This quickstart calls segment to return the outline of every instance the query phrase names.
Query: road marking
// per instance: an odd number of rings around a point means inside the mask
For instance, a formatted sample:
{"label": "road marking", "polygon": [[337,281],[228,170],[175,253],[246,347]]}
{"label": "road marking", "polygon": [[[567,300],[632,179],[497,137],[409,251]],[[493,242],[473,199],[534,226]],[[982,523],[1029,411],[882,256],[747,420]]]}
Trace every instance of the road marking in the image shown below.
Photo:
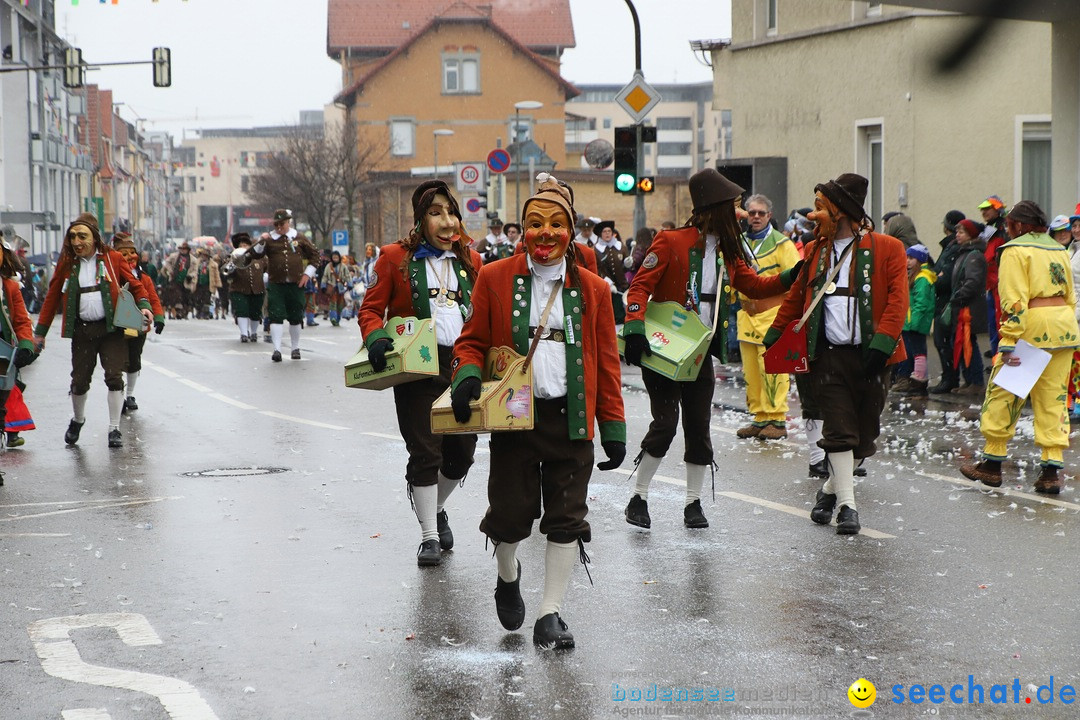
{"label": "road marking", "polygon": [[325,344],[330,345],[338,345],[338,343],[334,341],[320,339],[310,338],[305,338],[303,342],[309,342]]}
{"label": "road marking", "polygon": [[375,437],[397,441],[401,441],[402,437],[399,435],[394,435],[375,432],[363,432],[359,434],[367,436]]}
{"label": "road marking", "polygon": [[351,429],[347,427],[334,425],[317,421],[299,418],[267,410],[259,411],[259,413],[271,417],[321,428],[335,430],[341,430],[346,431]]}
{"label": "road marking", "polygon": [[177,379],[181,377],[180,374],[143,359],[142,364],[144,367],[148,367],[165,376],[170,378]]}
{"label": "road marking", "polygon": [[0,538],[16,538],[23,537],[46,538],[70,537],[71,533],[0,533]]}
{"label": "road marking", "polygon": [[240,401],[230,398],[219,393],[213,393],[208,396],[243,410],[258,410],[256,406],[249,405]]}
{"label": "road marking", "polygon": [[55,677],[75,682],[141,692],[157,698],[172,720],[217,720],[217,716],[195,687],[185,681],[160,675],[90,664],[84,661],[69,633],[73,630],[96,627],[112,628],[127,646],[159,645],[162,641],[143,615],[131,613],[107,613],[50,618],[34,622],[27,629],[45,672]]}
{"label": "road marking", "polygon": [[265,356],[265,351],[248,351],[228,350],[223,352],[224,355],[256,355]]}
{"label": "road marking", "polygon": [[178,382],[187,386],[199,392],[210,393],[213,389],[186,378],[178,378]]}
{"label": "road marking", "polygon": [[[717,491],[717,495],[769,508],[807,519],[811,518],[809,512],[803,509],[732,491]],[[864,527],[859,531],[865,536],[877,539],[895,539],[896,536]],[[686,487],[685,481],[658,474],[653,479],[666,483]],[[618,468],[612,471],[629,476],[634,471]]]}
{"label": "road marking", "polygon": [[105,708],[87,708],[85,709],[71,709],[62,711],[62,720],[111,720],[111,716]]}
{"label": "road marking", "polygon": [[1008,488],[1003,486],[995,488],[985,485],[977,481],[970,480],[964,477],[945,476],[940,474],[922,471],[914,471],[917,476],[940,481],[956,486],[971,486],[983,491],[991,491],[1006,496],[1020,498],[1049,505],[1080,511],[1080,504]]}
{"label": "road marking", "polygon": [[166,500],[180,500],[183,496],[174,496],[172,497],[157,497],[125,501],[120,500],[112,501],[70,501],[55,503],[38,503],[0,506],[0,509],[10,507],[19,507],[68,505],[85,503],[82,507],[73,507],[45,512],[4,517],[0,517],[0,522],[11,522],[22,520],[68,514],[90,510],[137,506],[160,502]]}

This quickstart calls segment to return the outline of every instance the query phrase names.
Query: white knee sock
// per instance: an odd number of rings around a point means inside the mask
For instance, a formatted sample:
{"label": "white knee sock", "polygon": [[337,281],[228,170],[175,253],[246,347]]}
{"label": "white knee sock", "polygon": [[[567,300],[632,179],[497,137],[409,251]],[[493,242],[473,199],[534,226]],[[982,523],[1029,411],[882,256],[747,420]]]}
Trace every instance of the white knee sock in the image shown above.
{"label": "white knee sock", "polygon": [[107,394],[107,401],[109,413],[109,425],[110,429],[118,429],[124,400],[124,396],[123,391],[113,391],[109,390]]}
{"label": "white knee sock", "polygon": [[461,479],[455,480],[448,478],[439,470],[438,479],[437,512],[442,512],[446,501],[461,481]]}
{"label": "white knee sock", "polygon": [[516,551],[519,543],[516,542],[512,543],[503,542],[498,544],[495,550],[495,555],[498,565],[498,576],[505,582],[512,582],[517,579],[518,575],[516,556]]}
{"label": "white knee sock", "polygon": [[696,500],[699,500],[707,466],[686,463],[686,482],[687,488],[685,505],[689,505]]}
{"label": "white knee sock", "polygon": [[853,483],[854,459],[853,450],[837,453],[828,453],[828,458],[830,469],[830,476],[828,484],[832,484],[832,490],[837,496],[836,508],[847,505],[852,511],[857,509],[855,504]]}
{"label": "white knee sock", "polygon": [[438,488],[437,484],[428,486],[412,486],[412,499],[415,513],[420,524],[422,533],[422,540],[438,540],[437,522],[436,517],[437,513],[436,509]]}
{"label": "white knee sock", "polygon": [[290,324],[289,329],[291,348],[292,350],[296,350],[300,349],[300,339],[301,325],[297,324],[296,325]]}
{"label": "white knee sock", "polygon": [[806,434],[806,440],[810,458],[809,460],[810,464],[816,464],[825,458],[825,451],[816,444],[822,437],[822,421],[813,419],[805,419],[804,423]]}
{"label": "white knee sock", "polygon": [[130,372],[126,374],[126,379],[125,392],[128,397],[133,396],[135,386],[141,372],[137,371],[135,372]]}
{"label": "white knee sock", "polygon": [[643,452],[637,465],[634,492],[644,500],[648,500],[648,492],[651,481],[655,475],[661,462],[662,458],[652,456],[647,452]]}
{"label": "white knee sock", "polygon": [[270,325],[270,333],[273,346],[276,351],[280,352],[284,328],[283,324],[279,323],[274,323]]}
{"label": "white knee sock", "polygon": [[545,572],[543,597],[538,612],[538,617],[560,612],[562,602],[564,598],[571,574],[578,559],[578,542],[556,543],[548,541],[546,545],[545,558]]}
{"label": "white knee sock", "polygon": [[81,423],[85,422],[85,408],[87,400],[87,394],[78,395],[72,394],[71,397],[73,409],[73,418],[77,423]]}
{"label": "white knee sock", "polygon": [[239,317],[241,318],[237,318],[237,322],[240,333],[242,336],[246,337],[251,334],[248,323],[249,322],[248,318]]}

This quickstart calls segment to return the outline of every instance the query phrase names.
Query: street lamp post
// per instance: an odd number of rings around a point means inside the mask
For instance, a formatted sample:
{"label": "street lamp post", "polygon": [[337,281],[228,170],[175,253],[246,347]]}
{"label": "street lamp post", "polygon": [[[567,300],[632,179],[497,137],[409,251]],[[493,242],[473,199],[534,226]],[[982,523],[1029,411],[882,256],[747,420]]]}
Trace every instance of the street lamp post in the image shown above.
{"label": "street lamp post", "polygon": [[433,129],[434,151],[434,164],[433,177],[438,177],[438,138],[441,136],[450,136],[454,135],[454,131],[450,129]]}
{"label": "street lamp post", "polygon": [[519,136],[519,119],[521,110],[534,110],[543,107],[543,103],[538,101],[524,100],[514,104],[515,111],[514,134],[513,142],[515,143],[515,183],[516,209],[515,222],[520,220],[521,211],[520,184],[521,146]]}

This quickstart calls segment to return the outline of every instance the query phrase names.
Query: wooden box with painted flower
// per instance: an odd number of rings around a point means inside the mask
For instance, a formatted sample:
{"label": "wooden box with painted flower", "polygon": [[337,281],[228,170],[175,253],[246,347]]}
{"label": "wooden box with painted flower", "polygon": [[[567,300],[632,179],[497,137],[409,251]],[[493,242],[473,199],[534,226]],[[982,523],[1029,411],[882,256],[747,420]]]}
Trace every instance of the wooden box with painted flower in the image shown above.
{"label": "wooden box with painted flower", "polygon": [[[700,319],[697,314],[674,302],[650,302],[647,306],[644,319],[646,335],[652,355],[642,355],[642,366],[672,380],[690,383],[696,379],[710,346],[713,333]],[[617,342],[620,355],[624,354],[625,342],[620,332]]]}
{"label": "wooden box with painted flower", "polygon": [[489,349],[485,362],[480,398],[470,403],[472,414],[469,422],[462,424],[455,420],[451,402],[451,388],[447,389],[433,404],[431,412],[431,430],[436,434],[471,433],[533,429],[533,373],[527,359],[509,347],[502,346]]}
{"label": "wooden box with painted flower", "polygon": [[382,372],[375,372],[370,363],[367,347],[362,347],[345,365],[345,387],[375,390],[380,390],[404,383],[439,375],[439,363],[434,321],[430,319],[419,320],[415,317],[393,317],[388,320],[385,326],[394,343],[394,349],[386,354],[386,366]]}

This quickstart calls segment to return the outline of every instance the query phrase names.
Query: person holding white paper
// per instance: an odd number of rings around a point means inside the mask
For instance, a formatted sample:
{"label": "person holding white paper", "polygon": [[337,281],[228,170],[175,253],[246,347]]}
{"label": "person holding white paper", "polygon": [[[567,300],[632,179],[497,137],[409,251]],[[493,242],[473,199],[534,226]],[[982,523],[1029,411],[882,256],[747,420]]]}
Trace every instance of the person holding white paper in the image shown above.
{"label": "person holding white paper", "polygon": [[1048,235],[1046,215],[1033,201],[1021,201],[1007,214],[1006,225],[1011,240],[1002,246],[998,284],[1001,319],[999,349],[979,421],[985,441],[981,462],[962,465],[960,470],[967,477],[992,487],[1002,485],[1001,463],[1007,456],[1007,444],[1012,438],[1026,398],[1014,394],[994,382],[1002,367],[1020,365],[1021,361],[1013,351],[1021,340],[1050,353],[1050,360],[1030,392],[1034,416],[1035,443],[1042,449],[1040,474],[1034,488],[1039,493],[1059,494],[1064,484],[1058,472],[1063,466],[1063,450],[1069,446],[1069,422],[1067,408],[1067,388],[1073,352],[1080,343],[1080,332],[1074,312],[1076,299],[1068,251]]}

